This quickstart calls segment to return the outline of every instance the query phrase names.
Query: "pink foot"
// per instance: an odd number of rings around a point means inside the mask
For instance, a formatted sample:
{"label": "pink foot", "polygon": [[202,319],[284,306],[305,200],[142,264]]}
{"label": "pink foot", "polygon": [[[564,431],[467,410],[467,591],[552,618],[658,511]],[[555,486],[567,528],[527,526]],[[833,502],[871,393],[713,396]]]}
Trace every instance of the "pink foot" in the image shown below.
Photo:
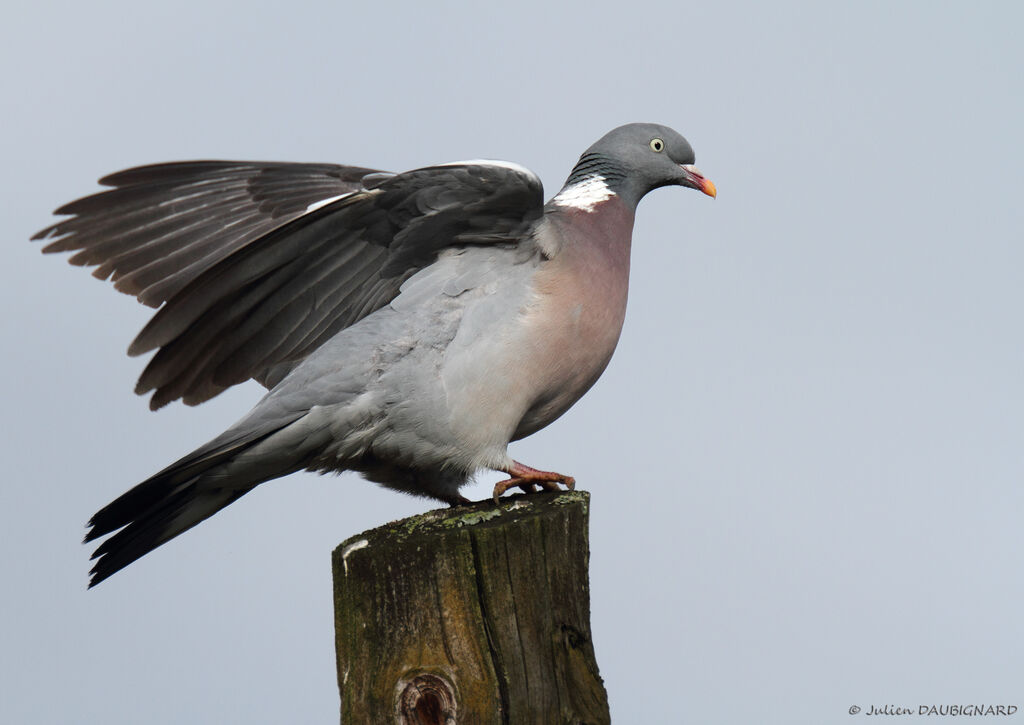
{"label": "pink foot", "polygon": [[496,504],[502,494],[511,488],[518,487],[527,493],[534,493],[538,485],[545,491],[560,491],[559,484],[564,484],[568,490],[574,490],[576,480],[572,477],[557,473],[537,470],[514,461],[512,466],[504,472],[510,473],[510,478],[496,483],[493,492],[493,497]]}

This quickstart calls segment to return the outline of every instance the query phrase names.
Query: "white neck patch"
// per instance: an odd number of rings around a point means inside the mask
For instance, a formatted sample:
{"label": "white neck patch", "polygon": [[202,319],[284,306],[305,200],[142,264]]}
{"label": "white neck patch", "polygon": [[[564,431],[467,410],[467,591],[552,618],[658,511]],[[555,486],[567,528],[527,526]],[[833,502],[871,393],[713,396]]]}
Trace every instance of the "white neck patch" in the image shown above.
{"label": "white neck patch", "polygon": [[608,186],[603,175],[594,175],[572,185],[564,188],[552,199],[553,203],[559,206],[577,209],[587,212],[593,212],[597,205],[615,196]]}

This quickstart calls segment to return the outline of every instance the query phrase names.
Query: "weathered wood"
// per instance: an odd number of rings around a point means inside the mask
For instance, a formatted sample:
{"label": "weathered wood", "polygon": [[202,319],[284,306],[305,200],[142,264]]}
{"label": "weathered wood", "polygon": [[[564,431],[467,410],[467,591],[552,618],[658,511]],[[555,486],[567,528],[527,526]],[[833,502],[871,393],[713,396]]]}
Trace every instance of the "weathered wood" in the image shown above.
{"label": "weathered wood", "polygon": [[607,698],[594,656],[589,620],[588,549],[588,495],[585,491],[523,495],[503,500],[499,508],[490,502],[435,511],[390,524],[348,539],[335,550],[333,558],[337,656],[342,724],[497,725],[595,725],[609,722]]}

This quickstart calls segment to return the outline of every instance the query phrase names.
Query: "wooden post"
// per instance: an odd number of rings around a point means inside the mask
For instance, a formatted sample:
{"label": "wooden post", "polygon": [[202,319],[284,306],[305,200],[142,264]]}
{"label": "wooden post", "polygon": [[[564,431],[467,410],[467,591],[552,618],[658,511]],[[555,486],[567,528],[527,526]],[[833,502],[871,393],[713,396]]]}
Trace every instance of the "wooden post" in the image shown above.
{"label": "wooden post", "polygon": [[575,492],[526,494],[503,500],[500,506],[487,502],[434,511],[384,526],[348,539],[333,552],[337,662],[343,725],[381,724],[418,725],[585,725],[610,723],[607,698],[595,659],[589,623],[588,526],[589,493]]}

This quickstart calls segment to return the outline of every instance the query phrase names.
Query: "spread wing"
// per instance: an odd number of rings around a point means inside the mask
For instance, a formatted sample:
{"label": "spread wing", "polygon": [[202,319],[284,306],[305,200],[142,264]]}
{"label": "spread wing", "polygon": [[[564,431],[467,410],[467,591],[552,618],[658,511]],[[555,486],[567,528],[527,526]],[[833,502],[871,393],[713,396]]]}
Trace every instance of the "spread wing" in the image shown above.
{"label": "spread wing", "polygon": [[360,189],[362,178],[375,170],[332,165],[261,162],[198,161],[150,165],[129,169],[104,177],[99,184],[116,187],[63,205],[54,214],[71,216],[33,235],[32,240],[52,240],[43,248],[44,253],[78,251],[68,261],[79,266],[98,265],[92,274],[101,279],[113,278],[117,290],[133,295],[149,306],[157,307],[178,293],[186,284],[232,252],[306,212],[309,205]]}
{"label": "spread wing", "polygon": [[155,409],[178,398],[194,406],[251,377],[271,387],[302,359],[341,330],[391,302],[407,277],[433,262],[445,247],[473,244],[518,244],[542,212],[543,192],[539,178],[519,166],[497,162],[462,162],[391,175],[364,168],[329,165],[200,161],[140,167],[106,177],[100,182],[116,188],[67,204],[55,213],[74,215],[36,234],[33,239],[52,240],[43,252],[78,251],[69,261],[81,265],[98,265],[95,276],[114,279],[116,288],[160,308],[130,346],[129,355],[158,350],[143,372],[135,392],[153,392],[150,405]]}

